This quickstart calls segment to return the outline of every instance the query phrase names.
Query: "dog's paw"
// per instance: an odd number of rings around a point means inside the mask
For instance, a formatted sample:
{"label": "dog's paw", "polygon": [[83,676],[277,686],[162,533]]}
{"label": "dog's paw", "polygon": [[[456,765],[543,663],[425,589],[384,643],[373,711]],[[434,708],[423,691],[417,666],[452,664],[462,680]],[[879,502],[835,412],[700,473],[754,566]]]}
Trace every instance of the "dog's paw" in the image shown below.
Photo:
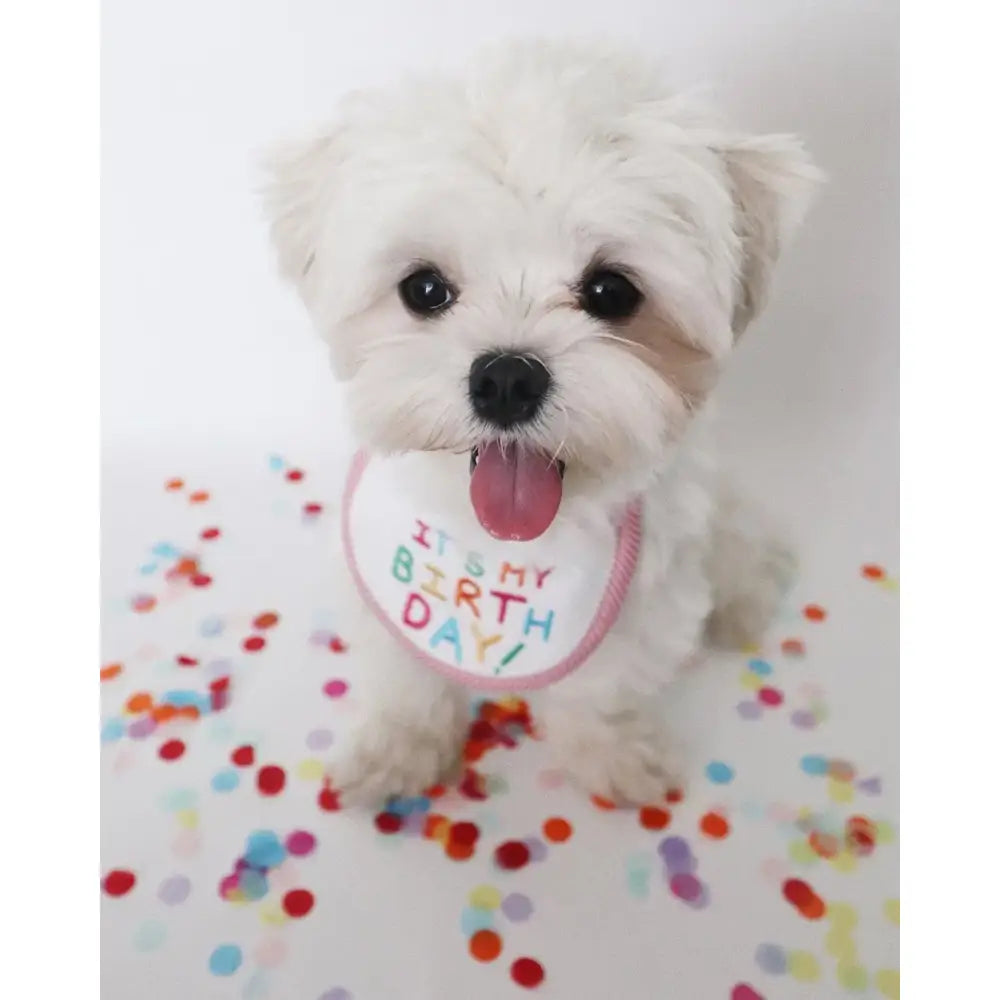
{"label": "dog's paw", "polygon": [[682,768],[679,754],[658,725],[641,714],[624,712],[614,717],[587,714],[586,718],[559,715],[549,720],[545,731],[555,757],[572,781],[588,793],[624,805],[641,805],[661,801],[667,791],[682,787]]}
{"label": "dog's paw", "polygon": [[349,735],[328,764],[326,773],[343,806],[377,805],[390,796],[417,796],[434,784],[450,780],[457,775],[465,731],[465,718],[447,719],[444,725],[434,726],[395,716],[376,714],[367,719]]}

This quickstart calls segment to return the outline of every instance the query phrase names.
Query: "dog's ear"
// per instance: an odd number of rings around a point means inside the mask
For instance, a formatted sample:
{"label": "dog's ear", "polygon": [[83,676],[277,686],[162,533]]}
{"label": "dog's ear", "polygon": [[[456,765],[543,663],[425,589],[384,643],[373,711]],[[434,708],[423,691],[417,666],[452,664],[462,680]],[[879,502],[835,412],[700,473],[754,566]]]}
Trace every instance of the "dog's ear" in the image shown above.
{"label": "dog's ear", "polygon": [[272,241],[281,273],[304,294],[308,276],[317,252],[324,219],[341,157],[336,130],[328,130],[320,135],[275,146],[264,155],[263,164],[267,179],[262,193]]}
{"label": "dog's ear", "polygon": [[741,138],[725,143],[720,151],[725,161],[736,208],[738,233],[741,243],[741,288],[738,294],[732,322],[734,335],[739,336],[765,306],[774,265],[780,253],[804,216],[815,192],[824,178],[798,139],[790,136],[775,135]]}

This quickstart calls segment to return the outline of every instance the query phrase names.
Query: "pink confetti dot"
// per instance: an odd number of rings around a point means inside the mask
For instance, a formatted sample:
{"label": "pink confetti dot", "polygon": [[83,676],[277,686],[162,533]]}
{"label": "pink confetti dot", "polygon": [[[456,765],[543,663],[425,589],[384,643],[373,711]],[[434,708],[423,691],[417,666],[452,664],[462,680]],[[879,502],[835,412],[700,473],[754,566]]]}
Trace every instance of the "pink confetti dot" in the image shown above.
{"label": "pink confetti dot", "polygon": [[316,843],[316,839],[311,833],[301,830],[297,830],[290,834],[286,839],[285,846],[289,854],[296,856],[307,856],[315,849]]}
{"label": "pink confetti dot", "polygon": [[346,681],[339,679],[332,679],[325,684],[323,688],[324,693],[329,697],[334,698],[338,698],[342,697],[347,693],[349,686]]}
{"label": "pink confetti dot", "polygon": [[284,939],[276,937],[269,937],[262,941],[255,950],[254,957],[259,965],[266,968],[273,968],[285,961],[288,953],[288,945]]}
{"label": "pink confetti dot", "polygon": [[777,689],[769,687],[761,687],[758,692],[757,695],[760,702],[770,707],[775,707],[781,705],[783,701],[783,694]]}

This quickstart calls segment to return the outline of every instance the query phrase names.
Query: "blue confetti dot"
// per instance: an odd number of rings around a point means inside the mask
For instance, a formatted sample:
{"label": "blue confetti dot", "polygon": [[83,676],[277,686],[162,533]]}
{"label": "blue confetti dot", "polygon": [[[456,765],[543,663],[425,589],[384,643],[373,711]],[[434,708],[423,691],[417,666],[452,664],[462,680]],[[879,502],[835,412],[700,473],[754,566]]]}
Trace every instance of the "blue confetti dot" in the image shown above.
{"label": "blue confetti dot", "polygon": [[194,808],[198,800],[197,792],[193,789],[189,788],[173,789],[164,795],[162,799],[163,807],[169,811],[177,811]]}
{"label": "blue confetti dot", "polygon": [[140,574],[145,575],[152,575],[157,569],[157,563],[153,562],[142,565],[139,570]]}
{"label": "blue confetti dot", "polygon": [[222,633],[224,629],[224,621],[218,617],[211,617],[204,620],[199,627],[200,634],[205,637],[213,637]]}
{"label": "blue confetti dot", "polygon": [[800,766],[805,773],[812,775],[826,775],[828,768],[827,759],[820,755],[805,755],[800,762]]}
{"label": "blue confetti dot", "polygon": [[239,878],[239,888],[250,901],[256,901],[261,899],[268,893],[269,885],[266,875],[254,869],[242,869]]}
{"label": "blue confetti dot", "polygon": [[277,835],[272,831],[266,831],[253,832],[248,838],[244,858],[249,865],[261,869],[268,869],[280,865],[286,858],[287,852]]}
{"label": "blue confetti dot", "polygon": [[787,963],[784,951],[781,947],[773,944],[762,944],[756,949],[755,960],[763,972],[775,975],[781,975],[785,973],[787,968]]}
{"label": "blue confetti dot", "polygon": [[761,659],[751,659],[748,663],[748,667],[751,671],[759,676],[769,676],[773,671],[772,665],[766,661]]}
{"label": "blue confetti dot", "polygon": [[243,958],[242,951],[237,945],[225,944],[217,947],[211,954],[209,958],[209,969],[212,974],[222,976],[228,976],[233,974],[240,968]]}
{"label": "blue confetti dot", "polygon": [[211,778],[211,787],[218,792],[228,792],[234,790],[239,784],[239,775],[236,770],[231,768],[219,771]]}
{"label": "blue confetti dot", "polygon": [[268,460],[268,464],[271,469],[276,471],[282,469],[285,464],[284,460],[281,456],[275,455],[271,455]]}
{"label": "blue confetti dot", "polygon": [[162,696],[164,702],[178,708],[197,704],[203,693],[193,690],[169,690]]}
{"label": "blue confetti dot", "polygon": [[494,925],[493,915],[491,911],[475,907],[466,907],[461,913],[461,930],[468,938],[479,930],[492,929]]}
{"label": "blue confetti dot", "polygon": [[706,766],[706,775],[711,782],[718,784],[728,784],[733,780],[734,774],[733,769],[728,765],[719,761],[713,761]]}
{"label": "blue confetti dot", "polygon": [[110,743],[118,741],[124,735],[125,727],[123,720],[116,718],[111,718],[102,726],[101,733],[101,743]]}
{"label": "blue confetti dot", "polygon": [[173,544],[162,542],[154,546],[152,549],[153,554],[168,558],[180,555],[179,551]]}

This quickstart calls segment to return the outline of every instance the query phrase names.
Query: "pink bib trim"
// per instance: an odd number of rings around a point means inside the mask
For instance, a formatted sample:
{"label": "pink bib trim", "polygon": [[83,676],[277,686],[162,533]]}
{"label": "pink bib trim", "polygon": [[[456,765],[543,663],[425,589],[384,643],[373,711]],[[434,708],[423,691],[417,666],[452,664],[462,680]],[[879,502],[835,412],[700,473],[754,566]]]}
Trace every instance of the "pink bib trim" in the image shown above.
{"label": "pink bib trim", "polygon": [[615,533],[616,538],[613,565],[596,611],[581,639],[571,651],[552,667],[529,676],[511,677],[478,675],[446,664],[425,652],[404,633],[376,599],[367,584],[359,566],[350,527],[353,500],[370,459],[364,452],[358,452],[353,459],[344,491],[341,515],[341,533],[344,552],[353,580],[366,604],[381,623],[409,653],[422,663],[452,680],[474,689],[496,692],[539,689],[559,680],[583,664],[598,646],[619,616],[638,561],[642,537],[642,502],[634,499],[627,506]]}

